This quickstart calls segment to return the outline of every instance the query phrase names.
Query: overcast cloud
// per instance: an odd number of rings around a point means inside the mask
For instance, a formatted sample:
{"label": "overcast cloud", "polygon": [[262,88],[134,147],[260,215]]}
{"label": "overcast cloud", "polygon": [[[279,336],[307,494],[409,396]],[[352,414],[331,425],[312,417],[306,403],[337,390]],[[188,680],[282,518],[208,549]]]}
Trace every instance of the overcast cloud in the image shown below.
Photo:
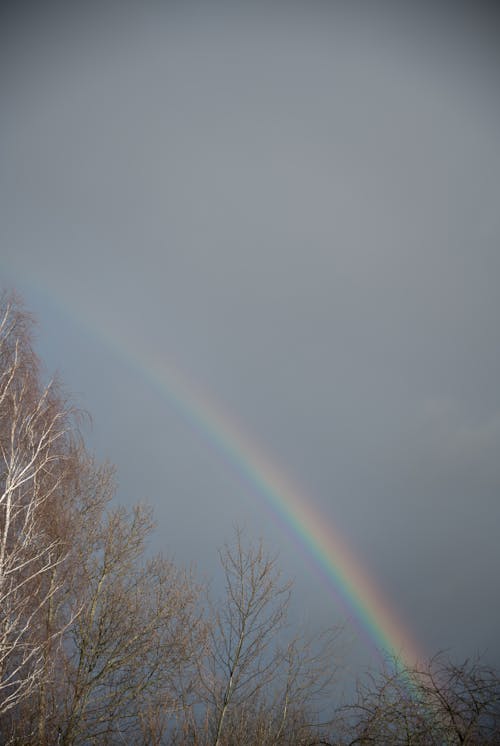
{"label": "overcast cloud", "polygon": [[[194,560],[202,572],[213,572],[216,548],[240,521],[281,551],[283,570],[295,577],[298,603],[319,627],[337,621],[342,612],[250,490],[182,419],[140,371],[154,354],[172,362],[226,409],[345,535],[426,652],[448,647],[459,659],[478,650],[500,663],[499,527],[500,523],[500,125],[498,16],[489,5],[402,3],[81,3],[35,7],[4,4],[0,45],[0,285],[17,287],[39,319],[39,352],[93,416],[92,446],[118,466],[119,498],[125,502],[148,496],[158,515],[158,542],[183,562]],[[136,352],[136,366],[109,342]]]}

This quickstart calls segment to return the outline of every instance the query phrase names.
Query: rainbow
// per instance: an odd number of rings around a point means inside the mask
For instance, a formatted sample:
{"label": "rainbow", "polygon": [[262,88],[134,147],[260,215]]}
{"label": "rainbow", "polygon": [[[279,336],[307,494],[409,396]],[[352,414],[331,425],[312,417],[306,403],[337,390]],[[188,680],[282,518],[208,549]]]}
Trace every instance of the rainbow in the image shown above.
{"label": "rainbow", "polygon": [[[336,600],[340,600],[369,643],[383,656],[400,663],[402,667],[413,667],[424,658],[411,636],[392,609],[375,582],[362,567],[345,541],[309,498],[304,495],[267,454],[248,436],[234,419],[202,391],[184,374],[158,357],[153,358],[150,354],[147,367],[140,367],[150,382],[168,398],[183,419],[219,453],[262,498],[280,526],[309,559],[323,580],[329,592]],[[120,345],[122,356],[125,349]],[[134,360],[128,353],[127,358]]]}
{"label": "rainbow", "polygon": [[[138,370],[175,408],[179,414],[261,497],[281,528],[301,550],[321,577],[328,591],[336,600],[340,600],[366,640],[381,656],[389,658],[403,669],[412,668],[425,659],[373,579],[361,565],[346,542],[315,505],[313,500],[302,493],[274,462],[244,431],[239,424],[183,373],[156,353],[141,348],[140,344],[132,344],[127,336],[102,327],[102,318],[98,325],[73,309],[71,314],[83,328],[90,332],[132,368]],[[72,305],[59,298],[65,314]],[[50,302],[54,304],[55,297],[50,294]]]}

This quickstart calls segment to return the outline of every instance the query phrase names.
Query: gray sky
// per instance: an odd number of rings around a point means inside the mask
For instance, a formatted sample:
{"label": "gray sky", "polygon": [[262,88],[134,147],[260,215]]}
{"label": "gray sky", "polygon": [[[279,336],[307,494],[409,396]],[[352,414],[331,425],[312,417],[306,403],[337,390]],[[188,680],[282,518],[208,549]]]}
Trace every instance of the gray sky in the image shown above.
{"label": "gray sky", "polygon": [[349,541],[425,651],[449,648],[458,659],[479,650],[499,663],[500,382],[500,179],[499,18],[490,4],[360,3],[145,3],[3,4],[0,22],[0,285],[16,286],[39,319],[39,350],[49,370],[58,369],[68,388],[93,416],[92,446],[118,466],[119,498],[126,503],[145,496],[156,506],[159,543],[182,562],[196,561],[200,572],[213,573],[217,548],[239,521],[280,551],[284,571],[295,577],[297,605],[317,627],[337,622],[342,611],[236,472],[194,432],[143,372],[155,356],[175,365],[228,411]]}

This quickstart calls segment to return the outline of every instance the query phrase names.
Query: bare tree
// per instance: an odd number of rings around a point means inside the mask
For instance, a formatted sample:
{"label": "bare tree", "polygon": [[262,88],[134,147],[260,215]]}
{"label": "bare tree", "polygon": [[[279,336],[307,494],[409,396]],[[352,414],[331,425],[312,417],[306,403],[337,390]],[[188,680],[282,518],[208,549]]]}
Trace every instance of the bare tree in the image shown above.
{"label": "bare tree", "polygon": [[149,743],[160,739],[192,687],[195,654],[202,644],[203,628],[197,604],[198,593],[190,576],[160,556],[146,557],[146,543],[153,526],[150,510],[138,506],[130,512],[109,506],[114,494],[113,470],[108,466],[99,467],[84,449],[73,414],[54,382],[42,388],[38,363],[31,344],[32,320],[15,298],[4,298],[0,309],[0,741],[36,745],[84,743],[91,737],[102,743],[125,738],[128,743]]}
{"label": "bare tree", "polygon": [[452,746],[463,744],[470,746],[492,746],[499,743],[500,731],[500,680],[497,672],[492,668],[482,665],[479,660],[456,665],[447,660],[441,654],[436,656],[428,663],[410,669],[390,661],[378,675],[371,674],[358,684],[357,702],[344,708],[343,744],[368,744],[372,745],[397,744],[412,746]]}
{"label": "bare tree", "polygon": [[193,660],[201,632],[196,604],[197,592],[189,576],[160,556],[144,559],[145,542],[152,529],[151,512],[137,505],[130,515],[122,508],[110,510],[87,538],[88,544],[81,558],[82,574],[78,592],[84,608],[70,629],[66,646],[64,711],[60,726],[60,743],[69,746],[91,736],[103,742],[120,734],[129,743],[141,740],[148,729],[158,731],[160,720],[165,728],[168,720],[180,706],[180,686],[188,686],[188,668],[193,669]]}
{"label": "bare tree", "polygon": [[41,388],[38,364],[31,342],[31,320],[16,298],[4,296],[0,305],[0,715],[7,712],[38,687],[46,669],[46,648],[62,631],[55,629],[48,635],[39,635],[39,621],[47,612],[58,585],[54,571],[65,560],[66,548],[61,537],[48,535],[46,516],[65,477],[70,447],[71,411],[65,404],[54,383]]}
{"label": "bare tree", "polygon": [[285,623],[290,593],[290,583],[281,584],[275,558],[266,555],[261,541],[256,547],[244,548],[241,531],[237,530],[234,548],[227,545],[220,556],[225,578],[226,602],[213,608],[213,624],[210,635],[210,649],[202,679],[213,711],[213,746],[219,746],[228,709],[234,701],[241,703],[255,698],[256,694],[272,681],[276,674],[277,662],[271,644]]}
{"label": "bare tree", "polygon": [[446,660],[443,655],[436,655],[428,665],[412,672],[432,720],[450,743],[457,744],[470,744],[475,746],[499,743],[500,735],[500,680],[498,671],[482,663],[480,659],[467,660],[458,665]]}
{"label": "bare tree", "polygon": [[15,298],[4,297],[0,302],[0,742],[11,745],[34,746],[125,743],[140,746],[170,743],[212,744],[218,746],[261,744],[313,744],[322,734],[318,713],[333,674],[333,635],[327,634],[323,644],[300,636],[289,637],[286,623],[291,584],[281,581],[276,559],[265,552],[262,543],[245,547],[241,531],[220,554],[225,582],[225,600],[211,604],[209,617],[200,609],[199,592],[190,575],[159,555],[149,556],[146,545],[153,528],[151,512],[139,504],[130,511],[113,506],[114,489],[113,468],[98,465],[85,449],[74,413],[54,381],[43,387],[31,339],[32,320]]}
{"label": "bare tree", "polygon": [[193,728],[184,742],[211,743],[215,746],[234,744],[271,744],[299,742],[299,732],[318,732],[318,723],[313,705],[323,697],[333,678],[333,643],[336,635],[328,633],[322,643],[297,636],[287,641],[287,616],[291,586],[290,582],[282,582],[276,558],[265,551],[262,543],[244,545],[242,532],[237,528],[233,545],[228,545],[219,553],[225,581],[225,599],[211,604],[210,628],[207,651],[200,665],[200,682],[201,698],[205,705],[198,729]]}

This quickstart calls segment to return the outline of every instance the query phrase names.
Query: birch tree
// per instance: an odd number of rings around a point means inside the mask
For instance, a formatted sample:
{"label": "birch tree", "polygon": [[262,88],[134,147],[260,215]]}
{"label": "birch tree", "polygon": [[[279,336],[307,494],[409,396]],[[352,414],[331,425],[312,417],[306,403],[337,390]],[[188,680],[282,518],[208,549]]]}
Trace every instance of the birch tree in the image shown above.
{"label": "birch tree", "polygon": [[203,626],[198,607],[198,593],[190,576],[159,555],[147,556],[147,543],[154,525],[150,510],[138,505],[130,511],[112,504],[115,492],[113,468],[98,465],[86,451],[73,413],[54,381],[43,387],[38,362],[32,347],[32,320],[16,298],[3,296],[0,309],[0,742],[42,746],[87,743],[90,737],[100,744],[126,738],[127,743],[159,743],[193,686],[195,657],[203,646]]}
{"label": "birch tree", "polygon": [[46,649],[60,634],[60,630],[53,630],[48,637],[39,635],[39,622],[50,606],[51,600],[59,589],[54,570],[64,561],[67,550],[62,536],[51,536],[47,529],[47,514],[66,475],[70,447],[71,411],[66,405],[54,383],[41,387],[38,362],[33,350],[31,339],[32,320],[15,297],[3,296],[0,306],[0,715],[14,707],[38,687],[46,668]]}

